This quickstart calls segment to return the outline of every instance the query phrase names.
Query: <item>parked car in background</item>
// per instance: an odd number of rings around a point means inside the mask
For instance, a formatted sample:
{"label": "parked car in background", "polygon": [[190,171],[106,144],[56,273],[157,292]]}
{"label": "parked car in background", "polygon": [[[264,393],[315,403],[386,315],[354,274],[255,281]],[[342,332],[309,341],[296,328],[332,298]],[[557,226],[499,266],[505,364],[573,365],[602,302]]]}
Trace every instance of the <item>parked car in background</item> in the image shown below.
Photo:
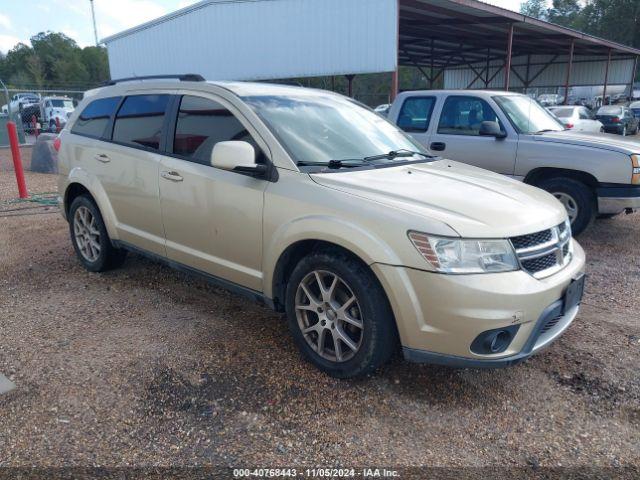
{"label": "parked car in background", "polygon": [[392,124],[351,99],[331,92],[260,83],[149,80],[121,82],[88,93],[58,138],[61,210],[69,223],[70,237],[80,263],[91,272],[102,271],[122,264],[126,248],[143,253],[286,312],[291,333],[302,354],[318,368],[339,378],[366,374],[388,360],[400,342],[407,360],[463,367],[498,367],[518,363],[558,338],[576,317],[584,286],[584,252],[572,238],[566,211],[550,194],[495,173],[433,156]]}
{"label": "parked car in background", "polygon": [[629,101],[629,98],[626,93],[617,93],[619,94],[614,94],[612,97],[612,103],[616,104],[625,103]]}
{"label": "parked car in background", "polygon": [[545,107],[559,105],[564,102],[564,97],[558,94],[542,94],[538,96],[538,101],[541,105]]}
{"label": "parked car in background", "polygon": [[397,97],[390,110],[388,118],[432,151],[448,158],[504,174],[546,190],[556,196],[564,205],[570,216],[574,233],[579,234],[587,228],[596,215],[611,215],[640,208],[640,143],[603,134],[567,131],[549,112],[525,95],[497,91],[451,90],[403,92]]}
{"label": "parked car in background", "polygon": [[56,132],[58,123],[62,128],[66,124],[68,119],[75,109],[74,104],[72,99],[67,97],[47,97],[43,98],[39,105],[40,111],[40,121],[44,129],[47,128],[52,132]]}
{"label": "parked car in background", "polygon": [[390,109],[391,104],[381,104],[383,105],[379,105],[373,110],[377,113],[385,117],[388,115],[389,107]]}
{"label": "parked car in background", "polygon": [[590,110],[583,106],[558,106],[554,107],[548,107],[548,110],[558,118],[564,125],[567,129],[582,132],[604,132],[604,127],[602,123],[595,119],[595,116]]}
{"label": "parked car in background", "polygon": [[10,108],[12,113],[21,112],[26,107],[33,105],[37,105],[40,101],[40,96],[35,93],[16,93],[12,98],[10,104]]}
{"label": "parked car in background", "polygon": [[640,101],[634,101],[636,102],[632,102],[629,106],[630,109],[633,113],[635,117],[640,119]]}
{"label": "parked car in background", "polygon": [[605,132],[618,134],[624,136],[637,134],[639,129],[639,119],[635,117],[630,108],[616,105],[607,105],[599,108],[596,114],[596,118],[604,125]]}

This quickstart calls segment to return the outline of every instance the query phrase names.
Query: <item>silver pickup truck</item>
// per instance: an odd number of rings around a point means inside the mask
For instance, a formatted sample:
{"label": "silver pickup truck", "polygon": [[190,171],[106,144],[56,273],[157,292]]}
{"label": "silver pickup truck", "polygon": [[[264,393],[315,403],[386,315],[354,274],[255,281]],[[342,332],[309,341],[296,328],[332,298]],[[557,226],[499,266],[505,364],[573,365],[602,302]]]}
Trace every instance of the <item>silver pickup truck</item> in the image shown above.
{"label": "silver pickup truck", "polygon": [[524,95],[499,91],[471,91],[467,90],[437,91],[430,90],[400,93],[391,107],[387,118],[436,154],[454,160],[470,164],[518,179],[546,190],[558,198],[568,211],[574,233],[578,234],[585,230],[596,216],[606,217],[640,208],[640,139],[597,133],[586,134],[569,131],[535,101]]}

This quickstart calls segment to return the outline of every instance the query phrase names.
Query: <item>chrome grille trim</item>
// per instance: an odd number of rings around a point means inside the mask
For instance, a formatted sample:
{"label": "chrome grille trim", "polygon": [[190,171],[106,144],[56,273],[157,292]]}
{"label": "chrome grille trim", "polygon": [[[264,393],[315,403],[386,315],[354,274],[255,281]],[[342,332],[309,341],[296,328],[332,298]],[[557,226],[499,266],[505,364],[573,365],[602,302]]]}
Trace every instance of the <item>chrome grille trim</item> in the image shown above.
{"label": "chrome grille trim", "polygon": [[[539,279],[547,277],[556,273],[561,270],[570,262],[572,255],[571,232],[566,228],[564,223],[563,223],[546,231],[533,233],[529,236],[533,239],[544,238],[551,238],[551,240],[538,244],[532,245],[527,240],[527,235],[518,236],[516,241],[510,239],[516,253],[521,268],[530,274],[535,278]],[[541,260],[540,262],[531,262],[537,259],[541,259],[550,255],[555,255],[555,261],[552,266],[539,270],[534,269],[533,265],[540,266],[546,266],[550,259]],[[528,244],[528,246],[520,248],[516,248],[515,244]],[[527,269],[527,263],[532,266]]]}

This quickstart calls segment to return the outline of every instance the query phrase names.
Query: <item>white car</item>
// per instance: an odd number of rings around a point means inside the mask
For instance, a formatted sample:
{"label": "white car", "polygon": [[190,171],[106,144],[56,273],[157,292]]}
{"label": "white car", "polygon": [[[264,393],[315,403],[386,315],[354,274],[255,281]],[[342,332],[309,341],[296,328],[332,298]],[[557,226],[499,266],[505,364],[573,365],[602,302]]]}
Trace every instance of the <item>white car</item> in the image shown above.
{"label": "white car", "polygon": [[10,104],[10,108],[11,112],[21,112],[24,108],[29,106],[38,104],[40,101],[40,96],[35,93],[16,93],[12,98]]}
{"label": "white car", "polygon": [[600,121],[596,120],[594,114],[587,108],[583,106],[557,106],[555,107],[549,107],[548,110],[553,114],[570,130],[582,132],[604,132],[604,126]]}

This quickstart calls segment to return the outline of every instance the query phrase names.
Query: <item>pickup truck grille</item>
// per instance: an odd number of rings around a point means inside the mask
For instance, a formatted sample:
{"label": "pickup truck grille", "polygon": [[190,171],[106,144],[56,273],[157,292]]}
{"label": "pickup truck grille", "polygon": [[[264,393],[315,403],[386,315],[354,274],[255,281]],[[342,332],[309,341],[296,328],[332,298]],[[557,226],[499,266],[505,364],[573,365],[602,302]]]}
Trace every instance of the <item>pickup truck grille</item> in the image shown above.
{"label": "pickup truck grille", "polygon": [[559,225],[550,229],[530,234],[513,237],[510,240],[515,250],[522,269],[526,271],[536,278],[543,278],[552,275],[566,266],[571,259],[572,252],[571,245],[571,232],[565,223]]}

